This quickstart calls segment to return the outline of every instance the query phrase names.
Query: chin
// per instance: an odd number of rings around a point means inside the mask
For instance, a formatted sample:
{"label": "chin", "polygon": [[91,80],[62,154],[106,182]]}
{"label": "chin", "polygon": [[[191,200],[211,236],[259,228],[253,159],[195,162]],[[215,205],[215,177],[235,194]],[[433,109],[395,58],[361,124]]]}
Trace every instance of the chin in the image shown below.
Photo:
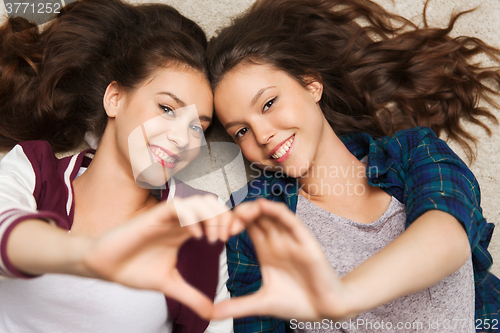
{"label": "chin", "polygon": [[290,170],[286,170],[286,172],[285,172],[287,176],[293,178],[297,178],[306,177],[307,175],[308,170],[305,166],[302,168],[294,169],[294,168]]}
{"label": "chin", "polygon": [[164,171],[164,167],[155,164],[148,168],[147,168],[138,175],[135,181],[138,186],[143,188],[150,189],[164,187],[171,175]]}
{"label": "chin", "polygon": [[274,174],[275,177],[286,177],[297,178],[306,176],[310,168],[307,164],[303,164],[296,165],[298,164],[288,165],[286,164],[277,166],[275,165],[267,165],[261,164],[257,162],[252,162],[250,168],[255,171],[257,171],[256,167],[259,169],[263,170],[265,174],[275,173]]}
{"label": "chin", "polygon": [[306,160],[307,161],[296,161],[293,163],[286,164],[282,166],[283,170],[284,173],[288,176],[294,178],[306,177],[311,167],[311,163],[310,162]]}

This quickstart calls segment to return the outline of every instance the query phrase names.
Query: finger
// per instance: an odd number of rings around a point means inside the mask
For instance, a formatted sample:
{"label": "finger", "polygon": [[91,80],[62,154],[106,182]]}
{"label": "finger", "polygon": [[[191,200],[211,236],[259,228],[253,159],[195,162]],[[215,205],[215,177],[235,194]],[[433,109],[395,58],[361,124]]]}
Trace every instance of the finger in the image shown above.
{"label": "finger", "polygon": [[161,202],[157,204],[151,209],[147,212],[148,216],[152,218],[157,222],[166,225],[170,224],[173,225],[177,225],[178,216],[175,207],[172,203]]}
{"label": "finger", "polygon": [[207,195],[203,196],[196,195],[185,199],[180,199],[176,200],[176,208],[179,215],[179,221],[182,226],[192,226],[192,231],[195,232],[197,237],[203,237],[203,229],[211,242],[217,241],[218,235],[217,226],[218,224],[215,218],[224,212],[224,209],[218,201],[212,196]]}
{"label": "finger", "polygon": [[174,205],[177,212],[179,226],[186,230],[192,235],[198,239],[203,237],[203,231],[202,227],[197,218],[195,214],[187,207],[181,202],[178,202]]}
{"label": "finger", "polygon": [[[258,201],[262,215],[265,215],[273,220],[274,224],[286,229],[295,240],[299,241],[303,238],[304,234],[308,234],[309,230],[304,225],[300,219],[285,205],[280,203],[276,203],[268,200],[260,200]],[[268,224],[267,227],[271,227]]]}
{"label": "finger", "polygon": [[[288,264],[287,261],[294,254],[297,249],[301,249],[299,245],[289,233],[279,229],[274,226],[263,228],[261,221],[263,219],[259,219],[259,223],[252,224],[248,229],[248,232],[254,246],[261,269],[262,274],[264,274],[263,268],[267,265],[274,265],[282,266]],[[268,224],[272,224],[272,222],[268,222]]]}
{"label": "finger", "polygon": [[284,226],[289,227],[293,227],[297,224],[303,225],[300,219],[297,223],[298,218],[296,216],[285,204],[271,201],[269,200],[257,200],[261,213],[262,214],[274,219],[278,220]]}
{"label": "finger", "polygon": [[236,235],[240,233],[244,230],[245,226],[245,225],[241,219],[233,215],[233,220],[232,225],[230,231],[230,235]]}
{"label": "finger", "polygon": [[219,236],[219,231],[220,223],[219,225],[220,218],[218,217],[213,217],[208,219],[207,219],[203,222],[205,233],[210,243],[214,243],[218,240]]}
{"label": "finger", "polygon": [[[265,219],[259,219],[258,223],[262,230],[270,235],[269,238],[273,237],[274,239],[268,241],[269,251],[272,251],[274,257],[279,258],[279,256],[298,259],[298,257],[303,258],[303,254],[308,254],[308,259],[306,263],[314,260],[318,262],[326,262],[326,258],[323,250],[316,238],[311,232],[294,213],[289,210],[285,205],[279,204],[266,200],[259,201],[263,215],[273,218],[272,223]],[[279,234],[275,232],[276,224],[287,228],[287,235],[284,233]]]}
{"label": "finger", "polygon": [[247,231],[251,239],[255,249],[259,263],[263,264],[271,261],[274,257],[271,251],[270,253],[269,239],[259,225],[253,224],[248,227]]}
{"label": "finger", "polygon": [[233,214],[232,211],[227,211],[220,215],[220,226],[218,229],[219,233],[219,237],[224,243],[228,240],[230,233],[231,229],[235,219]]}
{"label": "finger", "polygon": [[259,225],[268,236],[268,237],[272,237],[279,233],[282,234],[280,233],[288,234],[289,237],[292,237],[291,233],[291,229],[287,226],[282,224],[277,218],[274,218],[264,214],[262,214],[262,215],[258,217],[255,223]]}
{"label": "finger", "polygon": [[[159,203],[149,211],[136,217],[128,223],[123,225],[121,229],[122,233],[127,233],[135,236],[131,238],[140,241],[146,238],[150,239],[162,237],[166,234],[173,235],[181,235],[187,231],[181,229],[178,221],[178,217],[174,205],[166,205],[163,203]],[[187,235],[183,235],[184,238]]]}
{"label": "finger", "polygon": [[[307,238],[302,237],[302,242],[295,237],[292,229],[282,225],[278,220],[272,219],[266,215],[260,215],[255,223],[248,226],[247,230],[252,241],[259,260],[262,264],[287,265],[287,262],[298,255],[303,256],[316,242],[315,238],[311,235]],[[310,233],[306,230],[306,236]],[[313,245],[309,244],[313,241]]]}
{"label": "finger", "polygon": [[219,237],[222,241],[226,242],[232,233],[233,225],[236,221],[236,219],[234,213],[226,204],[221,202],[222,207],[225,211],[220,215],[221,221],[221,228],[219,228]]}
{"label": "finger", "polygon": [[[281,238],[285,235],[288,237],[292,237],[288,230],[282,226],[274,220],[264,215],[261,215],[254,224],[260,228],[265,235],[265,236],[271,244],[274,242],[279,242]],[[274,248],[274,243],[273,246]]]}
{"label": "finger", "polygon": [[185,227],[191,235],[198,239],[201,239],[203,236],[203,229],[200,223],[197,223],[193,224],[186,226]]}
{"label": "finger", "polygon": [[259,200],[255,201],[252,201],[239,204],[233,211],[234,215],[242,222],[245,224],[247,224],[255,221],[257,217],[261,214],[261,209],[258,203]]}
{"label": "finger", "polygon": [[204,196],[193,196],[186,200],[185,205],[196,215],[197,221],[201,221],[202,223],[209,241],[214,242],[219,239],[223,239],[226,232],[227,226],[229,223],[229,217],[227,216],[229,208],[218,200],[217,198],[211,195],[206,195]]}
{"label": "finger", "polygon": [[201,317],[208,320],[212,317],[213,303],[207,296],[186,282],[176,270],[173,278],[167,282],[163,291],[166,296],[177,300],[190,308]]}
{"label": "finger", "polygon": [[197,207],[197,212],[199,215],[199,219],[203,220],[203,224],[208,240],[213,243],[219,239],[226,242],[228,232],[227,230],[230,223],[232,212],[230,212],[228,207],[215,200],[210,199],[205,202],[203,207]]}
{"label": "finger", "polygon": [[255,294],[229,299],[216,304],[213,309],[212,319],[218,320],[227,318],[231,317],[236,318],[258,315],[265,313],[267,315],[273,315],[272,311],[263,306],[262,297],[258,292]]}

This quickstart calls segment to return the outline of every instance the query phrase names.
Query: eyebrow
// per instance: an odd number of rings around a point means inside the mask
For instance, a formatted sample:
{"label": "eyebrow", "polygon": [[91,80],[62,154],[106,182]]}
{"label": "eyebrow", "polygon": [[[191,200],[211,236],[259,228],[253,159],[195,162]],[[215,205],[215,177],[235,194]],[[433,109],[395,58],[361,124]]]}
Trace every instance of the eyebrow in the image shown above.
{"label": "eyebrow", "polygon": [[186,105],[187,104],[174,94],[170,92],[159,92],[158,94],[168,95],[169,96],[182,107],[185,107]]}
{"label": "eyebrow", "polygon": [[264,88],[258,91],[256,95],[253,98],[251,102],[250,107],[253,107],[255,105],[258,100],[266,90],[277,87],[275,86],[271,86]]}
{"label": "eyebrow", "polygon": [[212,118],[207,116],[202,116],[204,115],[200,116],[199,117],[200,122],[206,121],[204,122],[209,122],[209,127],[212,123]]}
{"label": "eyebrow", "polygon": [[226,131],[231,127],[237,125],[241,123],[236,121],[235,122],[231,122],[227,123],[224,127]]}
{"label": "eyebrow", "polygon": [[[160,92],[157,94],[162,94],[170,96],[173,99],[182,107],[185,107],[186,105],[187,104],[174,94],[170,92]],[[211,125],[213,119],[210,117],[202,115],[203,116],[199,116],[199,118],[200,122],[206,121],[204,122],[209,122],[209,125]]]}
{"label": "eyebrow", "polygon": [[[254,107],[254,106],[258,100],[266,90],[273,88],[276,88],[276,86],[268,86],[270,87],[261,88],[263,89],[259,90],[253,98],[250,105],[251,108]],[[230,122],[225,125],[224,127],[227,131],[227,129],[240,123],[241,122],[234,121],[236,122]]]}

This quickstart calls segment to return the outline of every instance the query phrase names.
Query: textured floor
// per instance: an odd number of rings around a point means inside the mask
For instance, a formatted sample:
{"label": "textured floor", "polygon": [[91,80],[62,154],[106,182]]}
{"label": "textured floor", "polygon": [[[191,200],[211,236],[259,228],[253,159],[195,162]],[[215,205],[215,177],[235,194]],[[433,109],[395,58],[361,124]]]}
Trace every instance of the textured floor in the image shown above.
{"label": "textured floor", "polygon": [[[452,35],[466,35],[478,37],[497,47],[500,47],[500,0],[431,0],[428,9],[428,17],[430,25],[445,26],[454,11],[465,10],[478,7],[476,11],[460,18]],[[498,155],[500,140],[499,126],[493,126],[493,135],[489,138],[483,130],[474,126],[468,125],[471,130],[479,139],[477,161],[470,166],[480,183],[482,194],[482,205],[486,219],[490,222],[494,222],[498,228],[500,220],[500,206],[498,200],[498,194],[500,190],[500,163]],[[203,27],[209,37],[215,35],[219,28],[229,23],[231,17],[243,11],[252,4],[253,0],[165,0],[160,2],[168,3],[179,9],[183,14],[196,21]],[[376,0],[382,5],[389,10],[402,15],[418,23],[422,21],[421,16],[425,0]],[[491,253],[498,263],[493,265],[493,272],[500,276],[500,228],[494,233],[490,248]],[[451,142],[451,146],[465,159],[464,155],[460,148]],[[5,9],[0,3],[0,16],[5,16]],[[135,0],[130,2],[140,3],[147,2]],[[496,113],[500,120],[500,113],[497,109]],[[482,58],[477,61],[488,61]]]}

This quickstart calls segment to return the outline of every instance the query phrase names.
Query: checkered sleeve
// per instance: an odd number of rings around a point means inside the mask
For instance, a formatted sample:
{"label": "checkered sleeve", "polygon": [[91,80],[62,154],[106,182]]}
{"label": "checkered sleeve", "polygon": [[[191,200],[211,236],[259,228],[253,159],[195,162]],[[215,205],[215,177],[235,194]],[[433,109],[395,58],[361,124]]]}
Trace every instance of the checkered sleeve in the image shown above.
{"label": "checkered sleeve", "polygon": [[[468,167],[451,149],[444,141],[440,139],[429,129],[423,128],[418,131],[409,131],[406,135],[396,138],[397,145],[410,147],[403,154],[403,169],[407,170],[404,182],[404,194],[407,207],[407,224],[410,224],[427,211],[432,210],[440,210],[451,214],[462,224],[468,235],[470,244],[473,251],[487,248],[494,224],[487,223],[482,214],[482,210],[480,206],[480,191],[478,182]],[[480,267],[481,271],[486,271],[491,265],[491,258],[490,254],[481,257]]]}
{"label": "checkered sleeve", "polygon": [[444,141],[438,138],[430,129],[424,128],[417,131],[409,131],[395,139],[394,144],[400,147],[409,147],[402,151],[402,167],[405,171],[404,186],[404,194],[407,207],[407,226],[428,210],[438,210],[446,212],[455,217],[463,226],[468,236],[471,248],[476,286],[476,318],[499,318],[500,300],[500,281],[488,271],[492,264],[492,258],[487,249],[493,232],[494,224],[488,223],[483,216],[480,204],[480,189],[476,178],[467,166],[451,149]]}

